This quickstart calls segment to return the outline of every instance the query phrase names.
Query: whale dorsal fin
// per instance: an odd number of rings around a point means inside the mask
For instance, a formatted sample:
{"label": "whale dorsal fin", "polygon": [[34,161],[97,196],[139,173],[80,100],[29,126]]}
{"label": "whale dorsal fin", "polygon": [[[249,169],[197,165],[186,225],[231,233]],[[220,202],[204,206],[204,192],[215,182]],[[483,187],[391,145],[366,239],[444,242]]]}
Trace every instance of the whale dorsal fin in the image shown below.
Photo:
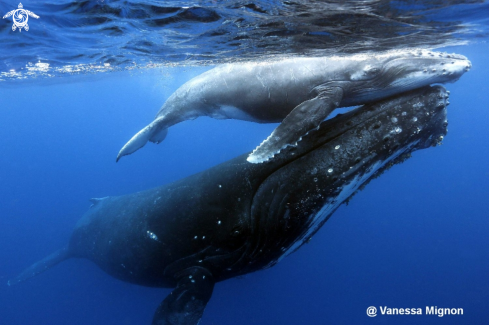
{"label": "whale dorsal fin", "polygon": [[110,197],[108,195],[107,197],[99,198],[92,198],[88,200],[92,203],[92,207],[93,206]]}

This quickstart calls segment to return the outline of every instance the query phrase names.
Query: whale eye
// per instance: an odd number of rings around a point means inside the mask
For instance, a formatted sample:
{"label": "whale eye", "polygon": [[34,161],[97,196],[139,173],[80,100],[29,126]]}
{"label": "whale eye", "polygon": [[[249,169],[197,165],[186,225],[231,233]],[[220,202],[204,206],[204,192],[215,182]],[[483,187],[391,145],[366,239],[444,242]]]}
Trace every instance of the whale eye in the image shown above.
{"label": "whale eye", "polygon": [[234,227],[231,231],[231,236],[236,237],[240,236],[241,235],[243,231],[243,227],[240,225],[238,225]]}
{"label": "whale eye", "polygon": [[364,71],[365,75],[369,77],[373,77],[377,76],[380,72],[381,70],[377,67],[367,66]]}
{"label": "whale eye", "polygon": [[364,66],[363,69],[353,73],[351,76],[351,80],[354,81],[368,80],[376,77],[380,74],[381,70],[378,66],[373,66],[369,64],[369,65]]}

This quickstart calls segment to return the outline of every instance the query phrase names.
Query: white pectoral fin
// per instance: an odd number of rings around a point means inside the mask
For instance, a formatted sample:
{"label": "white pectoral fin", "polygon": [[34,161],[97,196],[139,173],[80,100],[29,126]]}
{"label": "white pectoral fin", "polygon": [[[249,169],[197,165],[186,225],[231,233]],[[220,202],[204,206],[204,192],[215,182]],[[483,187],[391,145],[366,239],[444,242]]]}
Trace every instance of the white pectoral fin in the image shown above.
{"label": "white pectoral fin", "polygon": [[317,127],[332,111],[338,107],[343,95],[343,90],[339,87],[327,87],[322,90],[317,97],[300,104],[291,111],[277,128],[272,133],[267,139],[263,142],[248,156],[247,161],[251,163],[262,163],[272,158],[282,150],[288,146],[296,146],[297,144],[307,132]]}

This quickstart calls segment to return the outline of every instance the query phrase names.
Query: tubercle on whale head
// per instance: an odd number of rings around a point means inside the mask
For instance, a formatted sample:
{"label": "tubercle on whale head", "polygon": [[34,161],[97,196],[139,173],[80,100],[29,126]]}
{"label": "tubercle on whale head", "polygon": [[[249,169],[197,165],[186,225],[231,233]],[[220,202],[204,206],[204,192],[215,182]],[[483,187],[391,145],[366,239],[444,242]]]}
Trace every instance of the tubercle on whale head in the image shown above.
{"label": "tubercle on whale head", "polygon": [[[373,137],[378,139],[378,143],[372,140],[371,145],[373,149],[367,150],[371,154],[389,156],[397,150],[408,147],[408,143],[413,145],[414,150],[426,148],[438,145],[447,133],[447,112],[446,108],[449,104],[449,92],[442,86],[436,85],[414,90],[398,96],[358,108],[358,110],[367,110],[362,119],[360,114],[351,118],[345,116],[343,120],[345,124],[356,130],[359,144],[363,138]],[[351,151],[341,145],[346,156],[341,156],[336,164],[333,156],[329,166],[335,166],[335,170],[346,172],[352,167],[351,162],[360,163],[356,160],[346,159]],[[329,149],[334,157],[340,155],[341,150]],[[321,127],[325,128],[329,121],[325,121]],[[339,162],[343,162],[342,168]],[[334,120],[329,123],[334,124]]]}
{"label": "tubercle on whale head", "polygon": [[[266,268],[296,250],[314,234],[343,202],[347,202],[353,195],[370,181],[394,165],[409,159],[411,152],[440,144],[447,132],[446,107],[448,100],[448,94],[443,86],[434,86],[415,90],[372,104],[361,107],[322,123],[319,128],[304,136],[297,146],[284,149],[282,153],[266,164],[272,164],[275,171],[263,182],[254,197],[251,214],[256,222],[256,232],[263,228],[267,228],[267,238],[256,243],[257,247],[253,247],[255,264]],[[288,242],[277,238],[295,238]]]}
{"label": "tubercle on whale head", "polygon": [[[449,106],[449,92],[442,86],[429,86],[406,92],[395,97],[391,97],[378,102],[361,106],[346,113],[339,114],[334,118],[324,121],[316,128],[301,137],[301,141],[297,142],[294,146],[289,146],[282,148],[279,155],[273,156],[275,157],[262,163],[267,164],[278,165],[297,159],[329,141],[331,137],[336,137],[349,130],[376,117],[377,115],[393,106],[406,107],[405,111],[395,113],[400,116],[392,116],[397,119],[399,123],[405,123],[406,118],[410,116],[415,112],[426,107],[434,108],[439,113],[443,113],[446,106]],[[424,119],[413,116],[416,120],[414,124],[421,124]],[[408,107],[406,102],[413,100],[417,98],[417,102]],[[400,127],[405,131],[412,128],[414,126]],[[379,126],[385,127],[385,123]]]}
{"label": "tubercle on whale head", "polygon": [[463,74],[471,69],[472,65],[470,61],[463,55],[429,51],[420,49],[413,49],[415,50],[394,51],[384,55],[379,55],[378,59],[381,63],[381,71],[372,81],[377,87],[393,94],[426,86],[437,83],[442,83],[453,82],[459,79]]}

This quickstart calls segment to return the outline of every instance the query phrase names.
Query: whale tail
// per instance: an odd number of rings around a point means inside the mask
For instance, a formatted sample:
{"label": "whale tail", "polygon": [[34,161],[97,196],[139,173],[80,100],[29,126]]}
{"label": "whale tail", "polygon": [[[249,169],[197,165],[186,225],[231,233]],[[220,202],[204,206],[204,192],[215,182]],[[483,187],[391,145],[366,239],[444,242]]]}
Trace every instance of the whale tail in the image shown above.
{"label": "whale tail", "polygon": [[63,261],[71,257],[71,253],[68,247],[64,247],[48,256],[40,261],[32,265],[26,269],[18,276],[8,281],[9,286],[22,282],[43,272]]}
{"label": "whale tail", "polygon": [[163,141],[166,137],[168,131],[166,127],[162,126],[162,118],[158,118],[141,130],[128,141],[119,152],[115,162],[118,162],[120,158],[126,155],[129,155],[133,153],[144,146],[148,141],[158,144]]}

